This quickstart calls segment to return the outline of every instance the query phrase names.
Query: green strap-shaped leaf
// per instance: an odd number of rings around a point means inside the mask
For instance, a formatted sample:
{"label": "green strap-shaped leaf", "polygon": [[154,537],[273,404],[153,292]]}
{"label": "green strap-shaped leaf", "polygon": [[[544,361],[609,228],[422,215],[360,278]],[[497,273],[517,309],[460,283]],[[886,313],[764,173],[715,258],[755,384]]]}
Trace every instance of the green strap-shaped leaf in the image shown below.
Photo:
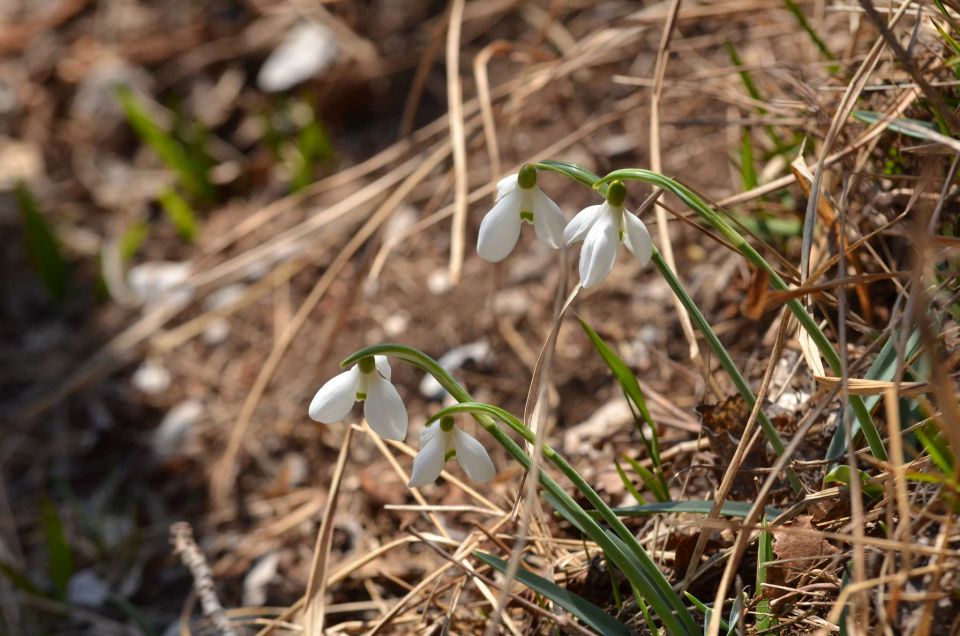
{"label": "green strap-shaped leaf", "polygon": [[[618,621],[600,608],[578,595],[565,589],[546,579],[535,574],[520,566],[517,571],[517,580],[558,605],[590,627],[605,636],[628,636],[630,632],[626,625]],[[508,563],[500,558],[476,550],[473,554],[478,559],[502,573],[506,571]]]}

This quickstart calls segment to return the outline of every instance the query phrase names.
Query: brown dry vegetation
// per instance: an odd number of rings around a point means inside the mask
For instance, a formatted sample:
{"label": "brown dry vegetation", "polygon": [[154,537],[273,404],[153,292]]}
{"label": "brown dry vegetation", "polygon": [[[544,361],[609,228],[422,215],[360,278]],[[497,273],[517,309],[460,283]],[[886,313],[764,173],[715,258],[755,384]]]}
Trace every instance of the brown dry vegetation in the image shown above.
{"label": "brown dry vegetation", "polygon": [[[405,486],[422,422],[442,405],[419,392],[421,373],[397,361],[393,375],[412,419],[407,444],[383,443],[353,414],[349,423],[325,427],[306,418],[308,400],[344,356],[374,342],[397,341],[438,357],[456,346],[479,342],[482,353],[454,373],[478,399],[523,415],[533,372],[561,300],[575,280],[577,248],[564,256],[536,241],[528,227],[510,258],[494,266],[475,257],[476,231],[499,177],[527,161],[562,158],[597,172],[644,166],[678,179],[726,212],[812,309],[847,367],[835,374],[800,340],[780,292],[711,228],[671,195],[642,215],[660,249],[666,222],[679,276],[792,449],[788,461],[804,488],[798,496],[772,468],[778,459],[756,430],[756,419],[701,336],[691,341],[667,283],[623,254],[604,285],[579,294],[558,334],[549,371],[546,438],[612,506],[636,504],[632,488],[653,499],[623,457],[650,464],[622,394],[572,314],[589,323],[637,373],[657,427],[672,499],[761,503],[778,508],[767,583],[755,590],[759,526],[735,517],[683,513],[626,519],[670,581],[709,605],[747,595],[740,629],[755,634],[761,602],[779,618],[778,633],[846,633],[947,634],[960,630],[960,538],[957,534],[958,433],[957,340],[957,53],[935,25],[960,38],[934,3],[798,2],[801,12],[834,59],[828,59],[782,0],[687,3],[604,1],[286,1],[15,0],[0,8],[0,222],[6,240],[2,258],[2,447],[0,457],[0,634],[211,634],[225,627],[201,613],[190,574],[170,545],[170,525],[187,520],[200,552],[176,529],[177,553],[206,558],[218,600],[237,633],[295,633],[321,622],[327,633],[485,633],[504,579],[469,554],[475,548],[508,559],[525,524],[524,565],[609,611],[639,633],[650,633],[625,581],[609,571],[600,551],[543,503],[521,498],[522,470],[478,428],[470,429],[491,451],[499,472],[493,484],[470,484],[454,461],[438,484],[415,492]],[[128,84],[151,117],[207,152],[208,196],[184,196],[196,217],[196,238],[183,240],[158,202],[177,176],[130,127],[113,89]],[[331,66],[287,92],[260,91],[256,72],[294,24],[322,23],[339,50]],[[843,410],[845,388],[881,397],[874,416],[890,457],[879,461],[860,437],[853,446],[869,484],[825,482],[827,449]],[[38,277],[14,188],[23,180],[62,247],[67,290],[55,300]],[[521,584],[512,585],[500,633],[580,633],[589,630]],[[163,261],[187,264],[177,289],[144,298],[127,273]],[[569,217],[598,196],[556,174],[542,173],[540,183]],[[898,345],[897,383],[862,381],[884,342],[906,343],[913,332],[916,349]],[[307,134],[329,135],[329,148],[303,160]],[[633,181],[627,206],[638,208],[650,189]],[[806,205],[820,160],[820,208]],[[807,214],[814,223],[809,246],[800,239]],[[884,41],[873,19],[894,23]],[[870,123],[851,110],[881,113]],[[761,98],[749,96],[744,70]]]}

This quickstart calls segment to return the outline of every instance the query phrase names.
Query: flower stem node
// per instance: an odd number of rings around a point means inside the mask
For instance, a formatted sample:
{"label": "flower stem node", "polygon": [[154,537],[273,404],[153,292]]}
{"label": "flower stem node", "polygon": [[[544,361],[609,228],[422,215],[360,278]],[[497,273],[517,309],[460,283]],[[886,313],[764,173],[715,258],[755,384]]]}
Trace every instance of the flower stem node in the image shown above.
{"label": "flower stem node", "polygon": [[517,174],[509,175],[498,182],[498,190],[495,204],[481,222],[478,239],[477,250],[480,257],[491,262],[501,261],[511,252],[517,243],[523,222],[532,223],[539,239],[556,249],[562,248],[565,219],[558,205],[543,193],[537,185],[537,168],[525,163]]}
{"label": "flower stem node", "polygon": [[456,427],[452,417],[446,416],[441,419],[439,423],[430,423],[422,429],[420,449],[414,460],[409,487],[420,487],[435,482],[440,475],[446,462],[455,456],[459,463],[470,479],[477,482],[487,482],[493,479],[496,471],[487,451],[479,441]]}
{"label": "flower stem node", "polygon": [[408,417],[403,403],[396,389],[390,381],[391,371],[386,356],[362,357],[356,365],[326,382],[315,395],[309,407],[309,415],[313,420],[328,424],[341,421],[348,415],[356,401],[364,402],[364,416],[372,429],[382,437],[399,441],[405,438],[408,425]]}
{"label": "flower stem node", "polygon": [[584,288],[592,287],[603,281],[613,268],[621,241],[640,262],[642,266],[648,263],[652,255],[653,246],[651,238],[643,222],[636,216],[625,209],[626,187],[621,181],[613,181],[608,187],[606,200],[603,204],[587,207],[575,216],[564,229],[564,239],[568,245],[578,241],[584,241],[579,263],[580,278]]}

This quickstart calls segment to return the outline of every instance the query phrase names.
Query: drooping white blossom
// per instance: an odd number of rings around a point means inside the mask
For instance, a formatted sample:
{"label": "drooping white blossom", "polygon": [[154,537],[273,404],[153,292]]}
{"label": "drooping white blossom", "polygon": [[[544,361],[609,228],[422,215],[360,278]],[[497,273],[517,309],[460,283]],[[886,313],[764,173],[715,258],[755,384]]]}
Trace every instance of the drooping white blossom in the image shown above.
{"label": "drooping white blossom", "polygon": [[330,379],[316,393],[309,407],[309,416],[316,421],[328,424],[338,422],[346,417],[356,401],[364,401],[364,416],[372,429],[382,437],[399,441],[405,439],[408,423],[408,417],[403,403],[396,389],[390,381],[391,371],[386,356],[377,356],[363,358],[349,370]]}
{"label": "drooping white blossom", "polygon": [[643,222],[635,215],[624,208],[626,190],[621,182],[615,181],[609,186],[607,198],[604,203],[585,208],[574,217],[564,230],[564,239],[568,245],[580,240],[584,240],[579,263],[579,274],[584,288],[592,287],[603,281],[613,268],[622,241],[643,266],[651,259],[653,247],[652,240]]}
{"label": "drooping white blossom", "polygon": [[491,262],[503,260],[514,248],[518,240],[522,222],[532,223],[539,239],[558,250],[563,244],[563,230],[565,219],[559,206],[543,193],[537,185],[537,171],[533,166],[524,165],[517,174],[507,176],[499,181],[496,203],[483,219],[479,231],[477,250],[480,257]]}
{"label": "drooping white blossom", "polygon": [[495,468],[485,448],[479,441],[456,427],[452,418],[444,417],[440,422],[429,425],[422,430],[420,449],[414,460],[409,487],[420,487],[433,482],[439,477],[447,460],[455,455],[459,463],[470,479],[479,482],[489,482],[495,475]]}

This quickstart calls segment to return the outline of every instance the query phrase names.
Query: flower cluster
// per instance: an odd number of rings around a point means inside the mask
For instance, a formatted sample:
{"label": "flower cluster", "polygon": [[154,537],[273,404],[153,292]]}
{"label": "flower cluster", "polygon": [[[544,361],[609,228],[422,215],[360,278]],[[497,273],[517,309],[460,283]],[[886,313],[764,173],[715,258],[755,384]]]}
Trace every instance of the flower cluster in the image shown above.
{"label": "flower cluster", "polygon": [[[605,202],[584,208],[568,224],[559,206],[543,193],[537,184],[537,168],[525,164],[517,174],[506,177],[499,182],[495,205],[482,220],[477,243],[478,254],[487,261],[498,262],[506,258],[516,245],[524,222],[532,224],[539,239],[556,249],[583,241],[579,265],[581,283],[585,289],[597,285],[612,271],[621,243],[644,265],[651,259],[653,248],[651,238],[643,222],[635,215],[625,209],[626,187],[618,180],[608,186]],[[311,419],[328,424],[339,422],[347,416],[357,401],[364,402],[364,416],[372,429],[386,439],[401,441],[407,436],[408,418],[402,399],[391,381],[391,370],[385,355],[362,357],[356,365],[326,382],[313,397],[308,412]],[[448,460],[455,456],[469,478],[481,482],[491,481],[495,474],[495,468],[486,450],[480,442],[456,427],[453,418],[443,416],[438,423],[429,423],[421,432],[420,450],[415,457],[409,486],[418,487],[434,482],[439,476]]]}
{"label": "flower cluster", "polygon": [[[364,402],[364,416],[371,428],[383,438],[400,441],[406,438],[408,418],[405,407],[396,389],[391,382],[391,369],[386,357],[378,355],[360,359],[356,365],[326,382],[315,395],[308,409],[309,416],[314,420],[327,424],[339,422],[347,416],[357,401]],[[428,426],[421,432],[421,449],[415,459],[410,486],[417,487],[431,483],[438,478],[446,461],[455,456],[470,478],[481,483],[491,480],[495,474],[495,468],[486,450],[476,439],[456,428],[451,418],[443,418],[439,425]]]}
{"label": "flower cluster", "polygon": [[580,255],[579,272],[582,285],[586,288],[593,287],[603,281],[613,268],[621,241],[643,266],[650,260],[653,247],[651,238],[644,224],[637,216],[625,209],[626,188],[621,181],[614,181],[608,188],[604,203],[587,207],[566,224],[561,209],[537,187],[537,171],[533,166],[524,165],[518,174],[509,176],[499,182],[496,204],[484,218],[480,227],[477,248],[478,254],[487,261],[497,262],[505,258],[516,245],[523,222],[532,223],[539,238],[552,247],[557,248],[582,240],[584,244]]}

